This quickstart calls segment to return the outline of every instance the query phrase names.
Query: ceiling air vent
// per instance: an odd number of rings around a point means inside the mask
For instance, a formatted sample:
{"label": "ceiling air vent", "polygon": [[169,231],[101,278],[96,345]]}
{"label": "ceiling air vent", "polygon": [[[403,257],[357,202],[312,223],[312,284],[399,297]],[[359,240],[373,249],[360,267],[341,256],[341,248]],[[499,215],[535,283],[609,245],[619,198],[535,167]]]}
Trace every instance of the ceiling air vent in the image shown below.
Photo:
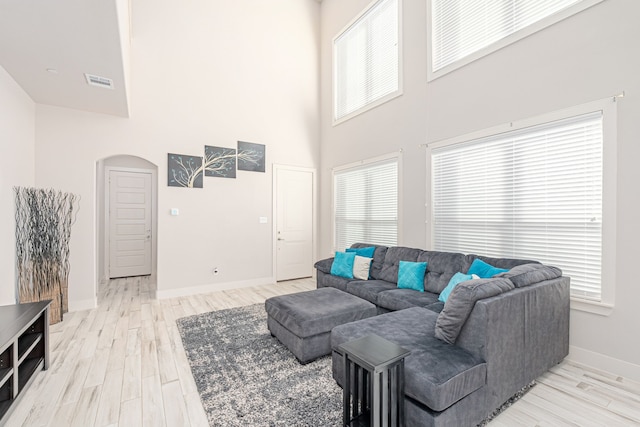
{"label": "ceiling air vent", "polygon": [[110,89],[114,89],[113,80],[108,78],[90,74],[84,73],[85,77],[88,84],[94,86]]}

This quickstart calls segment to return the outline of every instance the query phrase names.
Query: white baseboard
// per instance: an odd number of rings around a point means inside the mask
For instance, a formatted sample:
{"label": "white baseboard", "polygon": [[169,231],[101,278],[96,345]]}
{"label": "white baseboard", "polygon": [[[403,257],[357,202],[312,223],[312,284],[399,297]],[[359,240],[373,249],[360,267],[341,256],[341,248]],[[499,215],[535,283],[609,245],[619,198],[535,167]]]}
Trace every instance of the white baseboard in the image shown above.
{"label": "white baseboard", "polygon": [[182,288],[166,289],[159,289],[155,292],[158,299],[163,299],[187,296],[224,290],[235,289],[271,284],[277,283],[276,282],[274,277],[266,277],[240,281],[209,284]]}
{"label": "white baseboard", "polygon": [[574,346],[570,346],[570,350],[567,359],[573,362],[591,367],[635,381],[640,382],[640,365],[635,364],[618,359],[578,347]]}
{"label": "white baseboard", "polygon": [[84,300],[76,301],[69,301],[68,305],[70,312],[78,311],[87,310],[93,309],[97,307],[97,298]]}

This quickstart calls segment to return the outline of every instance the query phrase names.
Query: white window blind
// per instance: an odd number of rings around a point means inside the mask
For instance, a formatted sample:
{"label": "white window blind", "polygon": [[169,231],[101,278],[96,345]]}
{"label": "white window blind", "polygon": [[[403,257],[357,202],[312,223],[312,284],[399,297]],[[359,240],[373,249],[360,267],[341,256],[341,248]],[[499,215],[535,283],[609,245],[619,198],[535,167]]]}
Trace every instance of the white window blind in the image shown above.
{"label": "white window blind", "polygon": [[603,163],[603,112],[599,111],[472,141],[433,149],[432,158],[434,217],[434,245],[437,250],[473,253],[491,256],[531,259],[559,267],[571,280],[572,295],[597,301],[601,300]]}
{"label": "white window blind", "polygon": [[432,53],[431,58],[431,69],[435,72],[518,32],[585,0],[431,0]]}
{"label": "white window blind", "polygon": [[397,245],[398,227],[398,159],[394,158],[370,163],[357,167],[338,170],[334,170],[334,215],[335,249],[341,251],[357,242],[368,243],[392,246]]}
{"label": "white window blind", "polygon": [[381,0],[376,3],[338,36],[334,40],[334,120],[339,120],[376,101],[383,100],[399,91],[399,43],[398,0]]}

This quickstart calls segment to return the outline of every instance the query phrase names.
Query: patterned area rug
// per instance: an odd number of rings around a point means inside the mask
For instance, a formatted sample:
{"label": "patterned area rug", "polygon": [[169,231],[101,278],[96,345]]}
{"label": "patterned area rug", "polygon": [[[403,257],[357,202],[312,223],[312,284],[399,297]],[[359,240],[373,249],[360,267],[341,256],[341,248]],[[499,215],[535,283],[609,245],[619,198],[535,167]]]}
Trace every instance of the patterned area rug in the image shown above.
{"label": "patterned area rug", "polygon": [[[340,426],[342,419],[342,390],[332,378],[330,355],[301,366],[293,355],[275,338],[271,336],[266,326],[266,314],[263,303],[249,306],[212,312],[178,319],[177,323],[191,368],[210,426],[238,427],[251,426],[296,426],[317,427]],[[484,426],[492,419],[524,395],[534,384],[533,382],[518,393],[479,425]]]}
{"label": "patterned area rug", "polygon": [[300,365],[293,355],[275,338],[271,336],[266,326],[266,314],[263,303],[250,306],[224,310],[178,319],[177,323],[196,384],[211,426],[305,426],[314,427],[339,426],[342,420],[342,398],[341,389],[331,377],[331,358],[327,356],[305,365]]}

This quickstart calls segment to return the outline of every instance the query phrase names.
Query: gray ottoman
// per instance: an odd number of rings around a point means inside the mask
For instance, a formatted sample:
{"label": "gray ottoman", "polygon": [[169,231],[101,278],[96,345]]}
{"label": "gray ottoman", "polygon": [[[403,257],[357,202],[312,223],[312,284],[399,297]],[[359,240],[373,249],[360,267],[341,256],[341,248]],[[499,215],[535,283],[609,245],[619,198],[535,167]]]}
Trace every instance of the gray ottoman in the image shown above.
{"label": "gray ottoman", "polygon": [[265,302],[265,308],[268,315],[267,322],[269,331],[296,356],[300,363],[307,363],[317,358],[331,353],[330,337],[332,328],[339,325],[374,316],[377,314],[376,306],[362,299],[334,288],[327,287],[309,291],[269,298]]}

